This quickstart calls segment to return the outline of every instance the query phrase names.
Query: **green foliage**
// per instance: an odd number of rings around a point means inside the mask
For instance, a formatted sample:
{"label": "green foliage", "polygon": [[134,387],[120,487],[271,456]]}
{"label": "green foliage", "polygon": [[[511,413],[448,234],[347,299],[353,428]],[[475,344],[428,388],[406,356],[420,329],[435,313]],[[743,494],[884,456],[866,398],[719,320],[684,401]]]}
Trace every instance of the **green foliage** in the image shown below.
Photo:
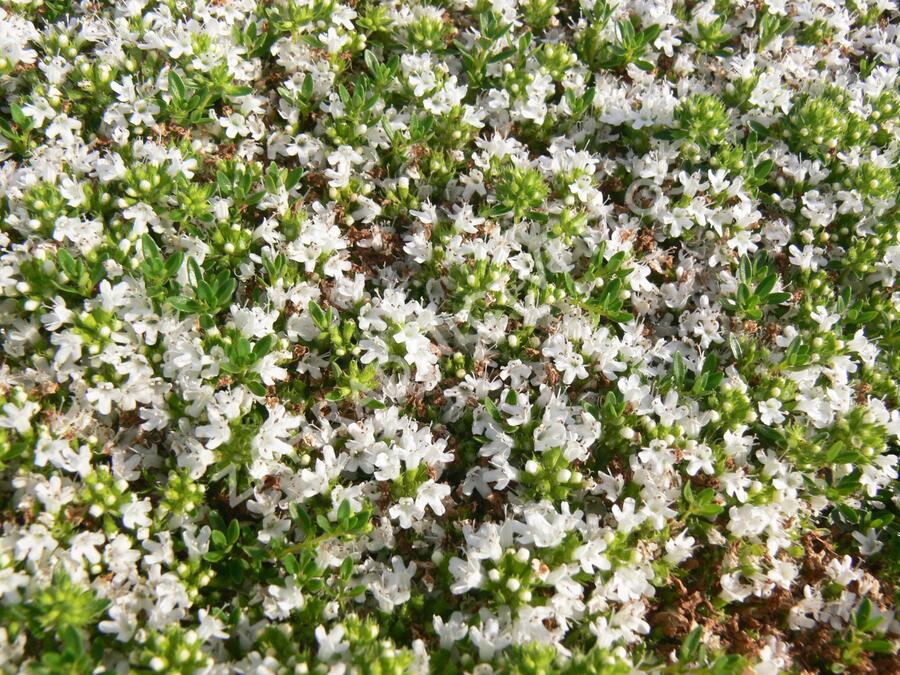
{"label": "green foliage", "polygon": [[92,590],[74,582],[66,572],[58,568],[54,572],[49,584],[37,590],[24,604],[7,607],[8,619],[14,622],[23,622],[31,633],[42,638],[54,639],[60,638],[64,645],[65,650],[71,652],[72,660],[77,662],[83,659],[83,653],[73,639],[73,634],[78,635],[81,630],[88,628],[98,621],[109,604],[108,600],[97,597]]}
{"label": "green foliage", "polygon": [[521,220],[527,215],[531,216],[533,211],[543,204],[548,195],[549,190],[540,172],[535,169],[510,166],[504,170],[498,179],[496,186],[496,193],[499,204],[502,208],[500,213],[511,212],[516,220]]}
{"label": "green foliage", "polygon": [[6,140],[13,153],[19,157],[24,157],[29,153],[32,145],[31,135],[34,128],[34,123],[17,103],[13,102],[9,107],[9,117],[0,113],[0,136]]}
{"label": "green foliage", "polygon": [[790,18],[786,16],[773,14],[765,10],[758,15],[758,50],[762,51],[777,37],[783,34],[789,30],[793,24]]}
{"label": "green foliage", "polygon": [[674,115],[677,136],[685,138],[690,145],[705,148],[723,143],[727,140],[729,128],[729,118],[723,103],[718,97],[710,94],[695,94],[681,103],[676,109]]}
{"label": "green foliage", "polygon": [[637,23],[630,20],[623,20],[616,23],[616,41],[612,43],[607,43],[600,50],[596,58],[599,66],[611,70],[622,69],[631,64],[645,71],[653,70],[653,63],[647,60],[652,44],[660,34],[661,29],[660,25],[651,25],[639,30]]}
{"label": "green foliage", "polygon": [[[201,315],[201,324],[208,328],[213,326],[213,317],[228,306],[237,287],[237,283],[228,270],[222,270],[218,274],[206,276],[200,266],[193,258],[189,258],[188,262],[191,296],[181,295],[168,297],[168,302],[176,309],[186,314],[196,314]],[[242,356],[244,351],[239,351]]]}
{"label": "green foliage", "polygon": [[723,304],[726,309],[742,317],[757,321],[763,318],[764,308],[769,305],[780,305],[787,302],[791,297],[790,293],[774,290],[778,282],[778,275],[771,271],[771,267],[765,259],[759,258],[752,260],[746,255],[741,258],[739,267],[737,292],[734,298],[724,299]]}

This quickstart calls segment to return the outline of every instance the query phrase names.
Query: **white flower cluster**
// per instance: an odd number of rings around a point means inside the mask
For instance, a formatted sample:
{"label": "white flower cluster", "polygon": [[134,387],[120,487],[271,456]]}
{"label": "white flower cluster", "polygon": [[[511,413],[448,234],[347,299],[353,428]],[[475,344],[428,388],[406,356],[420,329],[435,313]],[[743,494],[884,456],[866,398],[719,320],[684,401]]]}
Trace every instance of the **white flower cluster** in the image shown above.
{"label": "white flower cluster", "polygon": [[10,0],[0,16],[0,671],[46,673],[663,673],[900,672],[900,628],[892,594],[900,582],[900,206],[900,17],[894,0],[447,0],[359,0]]}

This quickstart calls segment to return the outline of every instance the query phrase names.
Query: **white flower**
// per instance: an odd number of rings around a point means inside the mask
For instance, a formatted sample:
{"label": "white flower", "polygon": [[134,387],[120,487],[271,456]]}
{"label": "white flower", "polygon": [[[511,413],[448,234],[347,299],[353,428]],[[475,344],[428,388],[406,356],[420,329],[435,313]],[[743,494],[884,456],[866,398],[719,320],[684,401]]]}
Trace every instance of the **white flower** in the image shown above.
{"label": "white flower", "polygon": [[576,549],[574,556],[583,571],[592,574],[596,571],[605,571],[611,569],[611,564],[607,557],[603,554],[607,547],[606,542],[602,539],[592,539]]}
{"label": "white flower", "polygon": [[222,117],[218,120],[228,138],[233,139],[239,136],[245,136],[250,133],[250,129],[244,116],[237,112],[233,112],[226,117]]}
{"label": "white flower", "polygon": [[4,567],[0,569],[0,598],[6,604],[15,604],[21,601],[21,595],[18,589],[26,587],[30,579],[29,575],[23,572],[18,572],[11,567]]}
{"label": "white flower", "polygon": [[400,528],[407,529],[413,526],[413,523],[421,519],[425,513],[424,507],[409,497],[404,497],[399,499],[397,503],[390,507],[389,512],[391,518],[399,520]]}
{"label": "white flower", "polygon": [[20,434],[24,434],[31,431],[31,419],[42,407],[33,401],[25,401],[19,407],[13,403],[5,403],[2,408],[2,416],[0,416],[0,427],[13,429]]}
{"label": "white flower", "polygon": [[69,544],[69,551],[74,559],[92,564],[98,564],[101,560],[101,555],[97,547],[103,546],[106,540],[104,534],[100,532],[80,532],[73,537]]}
{"label": "white flower", "polygon": [[26,559],[33,562],[37,562],[45,553],[49,553],[57,549],[58,543],[54,538],[49,530],[42,524],[34,524],[29,527],[15,543],[15,557],[18,561]]}
{"label": "white flower", "polygon": [[759,402],[758,407],[760,416],[759,418],[762,423],[768,426],[780,424],[787,418],[781,411],[782,404],[778,399],[770,398],[765,401]]}
{"label": "white flower", "polygon": [[272,584],[268,586],[266,596],[263,602],[264,611],[269,618],[277,620],[287,619],[293,611],[304,608],[305,600],[301,591],[295,584],[293,577],[289,577],[284,586]]}
{"label": "white flower", "polygon": [[618,524],[618,531],[626,533],[630,532],[641,524],[646,518],[642,511],[635,512],[635,500],[629,496],[623,502],[622,508],[615,504],[612,507],[612,513]]}
{"label": "white flower", "polygon": [[334,657],[345,653],[349,647],[349,643],[342,641],[346,631],[343,625],[337,624],[331,630],[326,632],[325,626],[319,625],[315,630],[315,637],[319,645],[318,656],[321,660],[326,661],[330,660]]}
{"label": "white flower", "polygon": [[819,267],[827,263],[827,259],[821,255],[821,250],[811,245],[807,245],[801,250],[796,245],[792,245],[788,248],[790,255],[790,262],[804,270],[817,271]]}
{"label": "white flower", "polygon": [[94,405],[99,413],[103,415],[108,415],[111,411],[113,403],[117,403],[120,397],[120,392],[111,382],[101,382],[89,389],[85,395],[87,400]]}
{"label": "white flower", "polygon": [[433,625],[435,632],[439,637],[442,649],[449,649],[455,643],[467,637],[469,626],[464,622],[462,612],[454,612],[451,616],[449,620],[445,622],[443,618],[438,615],[433,616]]}
{"label": "white flower", "polygon": [[836,583],[842,586],[846,586],[859,578],[860,574],[858,570],[853,569],[853,560],[849,555],[845,555],[842,559],[835,558],[830,561],[826,568],[827,575]]}
{"label": "white flower", "polygon": [[667,561],[674,565],[679,565],[690,557],[692,549],[695,543],[695,539],[688,535],[687,530],[682,530],[677,537],[666,542],[665,547],[666,553],[665,557]]}
{"label": "white flower", "polygon": [[459,558],[453,557],[449,564],[449,570],[455,580],[451,587],[452,594],[462,594],[474,588],[478,588],[482,585],[484,578],[480,561],[469,558],[464,560]]}
{"label": "white flower", "polygon": [[683,455],[689,461],[685,471],[689,476],[693,476],[701,471],[707,475],[711,475],[715,474],[715,469],[713,463],[714,458],[711,450],[707,445],[692,443]]}
{"label": "white flower", "polygon": [[856,531],[851,534],[858,543],[860,553],[867,556],[877,554],[883,547],[883,543],[878,540],[877,532],[872,528],[870,528],[864,533]]}
{"label": "white flower", "polygon": [[252,446],[258,457],[267,460],[275,459],[293,452],[293,446],[283,439],[290,437],[291,433],[299,427],[301,422],[300,418],[287,413],[286,409],[281,403],[270,409],[266,420],[253,440]]}
{"label": "white flower", "polygon": [[153,523],[148,514],[152,511],[153,507],[150,501],[145,499],[141,500],[133,496],[132,501],[122,507],[122,522],[128,528],[133,530],[139,528],[148,527]]}
{"label": "white flower", "polygon": [[207,409],[209,420],[207,424],[199,426],[196,430],[197,437],[207,438],[206,447],[211,450],[216,448],[228,441],[231,437],[231,429],[228,421],[217,408],[211,407]]}
{"label": "white flower", "polygon": [[721,591],[719,597],[727,602],[742,602],[753,593],[753,587],[746,584],[741,583],[740,572],[725,573],[720,578]]}
{"label": "white flower", "polygon": [[444,506],[443,500],[449,496],[451,492],[451,488],[447,485],[440,483],[436,483],[433,479],[429,479],[418,488],[417,496],[415,501],[416,507],[424,513],[425,507],[429,506],[436,516],[440,516],[444,514],[446,510]]}

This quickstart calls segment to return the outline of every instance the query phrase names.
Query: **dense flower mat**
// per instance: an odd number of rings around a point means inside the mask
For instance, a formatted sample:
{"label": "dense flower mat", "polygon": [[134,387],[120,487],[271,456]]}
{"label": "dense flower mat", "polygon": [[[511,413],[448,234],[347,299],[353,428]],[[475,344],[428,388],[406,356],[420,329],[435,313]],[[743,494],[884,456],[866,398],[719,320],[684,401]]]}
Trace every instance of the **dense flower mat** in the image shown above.
{"label": "dense flower mat", "polygon": [[666,673],[900,672],[894,590],[900,576],[897,481],[900,379],[900,241],[898,235],[900,21],[892,0],[671,1],[447,0],[443,3],[311,0],[10,0],[0,12],[0,339],[0,667],[5,672],[64,673]]}

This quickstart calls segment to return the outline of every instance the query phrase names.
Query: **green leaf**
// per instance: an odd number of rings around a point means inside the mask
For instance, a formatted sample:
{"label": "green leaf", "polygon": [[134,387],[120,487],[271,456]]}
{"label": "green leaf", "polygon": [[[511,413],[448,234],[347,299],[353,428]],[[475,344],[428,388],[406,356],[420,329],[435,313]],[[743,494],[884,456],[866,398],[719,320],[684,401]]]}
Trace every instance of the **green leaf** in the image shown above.
{"label": "green leaf", "polygon": [[493,206],[485,211],[481,214],[483,217],[494,218],[500,217],[506,215],[510,213],[511,209],[501,204]]}
{"label": "green leaf", "polygon": [[857,627],[861,628],[867,624],[872,610],[872,604],[870,598],[864,598],[860,604],[856,612],[855,623]]}
{"label": "green leaf", "polygon": [[96,285],[105,275],[106,271],[102,261],[97,261],[93,266],[90,271],[90,286]]}
{"label": "green leaf", "polygon": [[301,94],[304,100],[309,101],[312,97],[314,89],[314,82],[311,74],[307,74],[305,78],[301,87]]}
{"label": "green leaf", "polygon": [[77,282],[81,275],[78,262],[73,257],[66,249],[60,248],[57,255],[57,259],[63,271],[70,280]]}
{"label": "green leaf", "polygon": [[768,159],[761,162],[756,167],[754,171],[754,175],[756,179],[761,181],[765,179],[771,171],[774,166],[774,160]]}
{"label": "green leaf", "polygon": [[626,255],[625,251],[620,251],[613,255],[605,265],[606,272],[611,275],[618,271],[625,259]]}
{"label": "green leaf", "polygon": [[703,375],[707,378],[706,383],[704,389],[709,392],[715,391],[720,385],[724,378],[724,374],[721,372],[714,373],[707,373]]}
{"label": "green leaf", "polygon": [[516,48],[508,48],[490,57],[487,62],[490,64],[498,63],[499,62],[504,61],[516,55],[518,51]]}
{"label": "green leaf", "polygon": [[664,129],[654,133],[654,138],[661,140],[666,140],[670,141],[685,138],[688,134],[687,130],[677,129]]}
{"label": "green leaf", "polygon": [[628,312],[622,311],[613,311],[606,314],[609,319],[617,323],[627,323],[634,318],[632,314]]}
{"label": "green leaf", "polygon": [[198,300],[208,307],[213,307],[216,303],[216,299],[215,292],[210,284],[204,280],[200,280],[195,290]]}
{"label": "green leaf", "polygon": [[289,507],[291,516],[292,518],[304,533],[307,535],[311,533],[313,528],[312,520],[306,510],[299,503],[293,502]]}
{"label": "green leaf", "polygon": [[253,355],[256,360],[258,360],[270,353],[275,342],[275,336],[270,334],[265,336],[259,340],[258,340],[253,349]]}
{"label": "green leaf", "polygon": [[220,285],[215,295],[214,307],[224,307],[228,303],[237,287],[236,279],[228,278],[225,282]]}
{"label": "green leaf", "polygon": [[240,527],[239,523],[237,519],[232,519],[228,527],[227,533],[228,543],[233,546],[237,542],[240,537]]}
{"label": "green leaf", "polygon": [[223,518],[218,512],[214,511],[210,511],[208,515],[209,523],[213,530],[218,530],[224,532],[226,528],[226,524]]}
{"label": "green leaf", "polygon": [[684,384],[687,373],[687,369],[681,354],[677,352],[673,359],[673,376],[676,383],[679,387]]}
{"label": "green leaf", "polygon": [[189,258],[188,265],[189,273],[188,277],[190,281],[192,275],[194,285],[199,284],[199,282],[203,280],[203,273],[201,268],[197,262],[194,258]]}
{"label": "green leaf", "polygon": [[364,60],[368,69],[373,75],[377,75],[381,68],[381,66],[378,59],[372,51],[367,49],[364,53]]}
{"label": "green leaf", "polygon": [[353,568],[353,560],[351,556],[347,556],[343,561],[340,567],[340,575],[341,579],[345,582],[349,580],[351,576]]}
{"label": "green leaf", "polygon": [[22,108],[17,103],[10,103],[10,110],[13,121],[20,127],[30,127],[31,120],[25,114]]}
{"label": "green leaf", "polygon": [[757,285],[754,293],[758,298],[763,299],[767,297],[774,288],[777,282],[777,274],[770,274]]}
{"label": "green leaf", "polygon": [[483,403],[487,411],[492,418],[499,423],[503,423],[503,418],[501,413],[494,402],[489,398],[485,398]]}
{"label": "green leaf", "polygon": [[862,643],[862,649],[877,653],[894,653],[894,647],[892,642],[886,639],[881,638],[877,639],[867,640]]}
{"label": "green leaf", "polygon": [[783,446],[784,442],[784,439],[780,432],[770,427],[760,424],[754,425],[754,433],[762,439],[779,447]]}
{"label": "green leaf", "polygon": [[149,259],[159,259],[161,256],[160,250],[153,238],[147,234],[141,236],[141,246],[143,255]]}
{"label": "green leaf", "polygon": [[692,390],[694,394],[699,394],[705,391],[708,387],[708,380],[710,374],[706,372],[702,372],[699,376],[694,383]]}
{"label": "green leaf", "polygon": [[324,311],[318,303],[314,300],[310,300],[308,306],[308,310],[315,325],[321,330],[326,330],[328,327],[328,323],[326,320]]}
{"label": "green leaf", "polygon": [[364,510],[354,515],[350,522],[349,529],[353,532],[364,532],[370,520],[371,516],[371,512],[367,510]]}
{"label": "green leaf", "polygon": [[717,355],[713,353],[709,353],[705,358],[700,372],[711,373],[715,372],[718,368],[719,364],[719,359]]}
{"label": "green leaf", "polygon": [[288,174],[284,184],[286,189],[289,190],[293,189],[299,182],[305,173],[303,167],[296,167],[288,172]]}
{"label": "green leaf", "polygon": [[702,628],[698,626],[689,633],[685,638],[679,650],[679,661],[683,663],[688,663],[694,660],[698,654],[699,650]]}
{"label": "green leaf", "polygon": [[641,40],[644,45],[648,45],[655,41],[661,32],[661,26],[657,24],[654,24],[641,31]]}
{"label": "green leaf", "polygon": [[634,37],[635,34],[634,27],[630,20],[623,20],[618,22],[617,29],[620,43],[625,44],[630,43]]}
{"label": "green leaf", "polygon": [[184,82],[175,70],[170,70],[168,76],[169,89],[171,94],[179,100],[184,100],[186,93],[186,88]]}
{"label": "green leaf", "polygon": [[347,500],[343,500],[339,506],[337,512],[337,517],[339,522],[343,523],[347,523],[349,519],[352,512],[351,503]]}
{"label": "green leaf", "polygon": [[730,654],[721,656],[714,661],[710,668],[709,675],[733,675],[737,673],[742,673],[747,672],[748,664],[747,659],[740,655],[734,654]]}
{"label": "green leaf", "polygon": [[10,124],[4,119],[0,116],[0,134],[9,140],[15,142],[19,142],[19,134],[15,132]]}
{"label": "green leaf", "polygon": [[732,335],[728,335],[728,341],[729,347],[736,361],[740,361],[743,353],[742,348],[739,341],[736,336]]}
{"label": "green leaf", "polygon": [[747,255],[743,255],[740,260],[739,269],[740,280],[748,284],[752,278],[753,271],[752,267],[752,263],[750,259]]}
{"label": "green leaf", "polygon": [[175,251],[166,261],[164,267],[167,277],[174,277],[180,269],[184,260],[184,255],[183,251]]}
{"label": "green leaf", "polygon": [[216,175],[216,184],[220,195],[225,196],[232,194],[232,185],[227,175],[222,171],[218,171]]}
{"label": "green leaf", "polygon": [[59,637],[66,651],[75,656],[84,654],[84,642],[78,629],[68,624],[60,628]]}
{"label": "green leaf", "polygon": [[287,572],[292,575],[296,575],[300,571],[300,567],[298,562],[296,558],[293,554],[287,554],[282,561],[284,567]]}
{"label": "green leaf", "polygon": [[255,560],[260,561],[266,560],[268,557],[268,550],[258,545],[249,545],[240,547],[244,552]]}

